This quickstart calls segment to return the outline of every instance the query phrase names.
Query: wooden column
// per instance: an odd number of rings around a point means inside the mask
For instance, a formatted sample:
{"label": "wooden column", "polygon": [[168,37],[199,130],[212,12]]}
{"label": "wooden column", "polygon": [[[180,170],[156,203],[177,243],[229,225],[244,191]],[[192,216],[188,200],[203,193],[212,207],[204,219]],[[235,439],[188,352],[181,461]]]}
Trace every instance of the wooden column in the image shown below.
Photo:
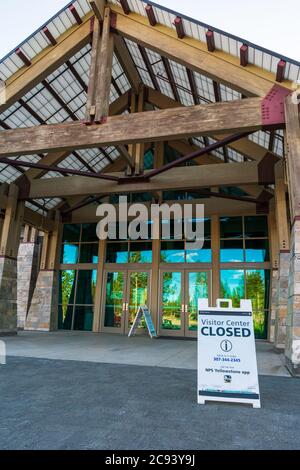
{"label": "wooden column", "polygon": [[109,7],[106,7],[104,13],[103,25],[101,34],[101,27],[99,21],[95,19],[93,36],[92,51],[87,104],[86,118],[86,122],[105,123],[109,114],[109,111],[111,84],[112,69],[114,46],[114,37],[110,30],[111,16],[111,12]]}
{"label": "wooden column", "polygon": [[212,306],[216,306],[216,301],[220,296],[220,229],[219,218],[216,214],[211,217],[211,234],[212,256],[212,299]]}
{"label": "wooden column", "polygon": [[0,245],[0,334],[9,334],[17,332],[17,256],[19,247],[21,230],[23,220],[24,208],[24,203],[18,202],[18,187],[12,183],[9,187],[6,207],[1,236]]}
{"label": "wooden column", "polygon": [[100,332],[102,323],[102,294],[104,274],[105,257],[106,249],[106,240],[99,240],[99,250],[98,255],[99,257],[97,275],[97,280],[95,300],[95,305],[93,327],[93,332]]}
{"label": "wooden column", "polygon": [[269,228],[271,249],[271,261],[272,265],[271,278],[271,316],[269,324],[269,332],[268,336],[270,341],[273,343],[275,342],[275,335],[276,315],[277,305],[278,291],[278,287],[279,269],[278,271],[279,263],[279,243],[275,212],[276,211],[272,210],[269,215],[268,220],[269,224]]}
{"label": "wooden column", "polygon": [[286,323],[286,333],[285,354],[287,365],[292,374],[300,377],[300,280],[299,276],[300,268],[300,174],[300,128],[298,98],[297,94],[287,96],[285,105],[286,123],[286,156],[287,160],[289,193],[291,201],[292,222],[291,245],[291,249],[289,257],[288,307]]}
{"label": "wooden column", "polygon": [[279,162],[275,168],[275,206],[276,224],[278,236],[278,244],[279,250],[278,255],[278,270],[277,293],[276,308],[275,331],[275,348],[284,350],[286,338],[286,323],[288,308],[288,293],[289,271],[290,249],[290,230],[288,218],[288,214],[286,200],[286,188],[283,162]]}
{"label": "wooden column", "polygon": [[[144,170],[144,152],[145,144],[143,143],[137,143],[135,147],[135,175],[139,175],[143,174]],[[139,93],[138,98],[138,104],[137,109],[138,113],[140,113],[144,111],[145,91],[145,90],[144,86],[142,86]]]}
{"label": "wooden column", "polygon": [[160,254],[160,240],[152,240],[152,255],[153,259],[152,262],[151,285],[151,292],[150,307],[153,320],[157,333],[159,329],[159,315],[160,307],[159,302],[161,302],[159,295],[159,276]]}

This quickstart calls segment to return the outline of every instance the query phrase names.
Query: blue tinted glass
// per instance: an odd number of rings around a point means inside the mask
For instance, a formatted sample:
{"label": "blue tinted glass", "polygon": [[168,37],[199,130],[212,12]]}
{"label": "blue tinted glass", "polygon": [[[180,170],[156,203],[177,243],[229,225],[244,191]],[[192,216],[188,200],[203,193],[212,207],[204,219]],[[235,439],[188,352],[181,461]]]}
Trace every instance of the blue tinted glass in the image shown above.
{"label": "blue tinted glass", "polygon": [[200,250],[186,250],[186,262],[189,263],[211,263],[212,261],[212,257],[211,242],[209,241],[205,241],[203,248]]}
{"label": "blue tinted glass", "polygon": [[107,263],[117,263],[119,264],[128,263],[129,259],[128,247],[128,243],[107,243],[106,260]]}
{"label": "blue tinted glass", "polygon": [[92,331],[93,325],[93,307],[91,306],[78,306],[80,307],[75,307],[74,316],[74,330],[81,331]]}
{"label": "blue tinted glass", "polygon": [[245,237],[248,238],[267,238],[268,236],[268,220],[266,216],[247,216],[244,218],[245,222]]}
{"label": "blue tinted glass", "polygon": [[75,308],[71,305],[59,305],[58,308],[58,329],[63,330],[71,330],[72,328],[73,308]]}
{"label": "blue tinted glass", "polygon": [[185,261],[185,255],[184,242],[162,242],[161,245],[161,262],[166,263],[184,263]]}
{"label": "blue tinted glass", "polygon": [[66,224],[68,225],[64,225],[63,236],[63,242],[79,242],[80,240],[80,231],[81,227],[80,224]]}
{"label": "blue tinted glass", "polygon": [[268,240],[246,240],[246,261],[249,262],[266,262],[270,261],[269,248],[269,244]]}
{"label": "blue tinted glass", "polygon": [[78,259],[79,245],[64,244],[62,246],[61,263],[64,264],[76,264],[78,261]]}
{"label": "blue tinted glass", "polygon": [[80,249],[80,258],[79,262],[82,263],[90,263],[97,264],[98,262],[98,244],[94,243],[95,244],[81,244]]}
{"label": "blue tinted glass", "polygon": [[130,263],[152,263],[152,243],[145,243],[141,242],[139,243],[135,243],[131,242],[130,245]]}
{"label": "blue tinted glass", "polygon": [[220,261],[221,263],[225,263],[242,262],[244,261],[243,241],[239,240],[221,240]]}
{"label": "blue tinted glass", "polygon": [[99,240],[96,233],[97,225],[98,224],[94,223],[92,224],[83,224],[82,226],[82,230],[81,241],[84,242],[98,242]]}
{"label": "blue tinted glass", "polygon": [[96,287],[97,279],[97,270],[79,270],[78,273],[77,287],[76,302],[77,305],[94,305]]}
{"label": "blue tinted glass", "polygon": [[242,238],[243,236],[243,230],[242,217],[222,217],[220,220],[220,238]]}
{"label": "blue tinted glass", "polygon": [[222,299],[231,299],[233,303],[233,308],[240,308],[240,299],[245,299],[245,276],[243,270],[221,270],[220,277],[221,284],[220,287],[220,294]]}

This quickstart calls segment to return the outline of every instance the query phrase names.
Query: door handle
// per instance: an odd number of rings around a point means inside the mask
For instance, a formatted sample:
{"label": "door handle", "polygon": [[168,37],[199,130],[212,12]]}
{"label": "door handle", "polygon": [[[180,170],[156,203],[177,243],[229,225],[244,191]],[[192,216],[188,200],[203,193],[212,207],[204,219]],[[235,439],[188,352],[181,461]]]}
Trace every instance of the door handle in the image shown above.
{"label": "door handle", "polygon": [[181,309],[182,313],[185,313],[185,306],[183,303]]}
{"label": "door handle", "polygon": [[188,305],[186,305],[185,308],[185,313],[188,314]]}

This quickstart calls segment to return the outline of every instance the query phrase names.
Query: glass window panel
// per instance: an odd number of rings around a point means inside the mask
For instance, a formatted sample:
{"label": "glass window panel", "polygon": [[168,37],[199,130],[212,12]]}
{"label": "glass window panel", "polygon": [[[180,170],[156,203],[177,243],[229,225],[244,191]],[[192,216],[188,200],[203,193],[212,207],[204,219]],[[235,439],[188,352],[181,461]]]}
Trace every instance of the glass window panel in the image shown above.
{"label": "glass window panel", "polygon": [[202,249],[200,250],[186,250],[186,262],[189,263],[211,263],[212,261],[212,257],[211,242],[208,240],[206,240]]}
{"label": "glass window panel", "polygon": [[97,224],[95,223],[93,224],[83,224],[82,226],[82,230],[81,241],[84,242],[98,242],[99,240],[96,232]]}
{"label": "glass window panel", "polygon": [[74,330],[81,331],[92,331],[93,327],[93,307],[91,306],[77,306],[75,307],[74,316]]}
{"label": "glass window panel", "polygon": [[99,247],[98,244],[94,243],[95,244],[81,244],[80,249],[80,256],[79,263],[90,263],[97,264],[98,262],[98,251]]}
{"label": "glass window panel", "polygon": [[180,330],[181,326],[182,298],[182,272],[163,272],[162,299],[162,312],[161,325],[162,329],[173,330]]}
{"label": "glass window panel", "polygon": [[[139,307],[148,305],[148,287],[149,273],[145,272],[134,272],[130,274],[130,278],[129,287],[130,289],[129,294],[128,317],[128,327],[131,328],[137,313]],[[146,327],[144,319],[139,326],[140,329]]]}
{"label": "glass window panel", "polygon": [[72,305],[59,305],[58,308],[58,329],[61,330],[71,330],[72,328],[73,308],[75,307]]}
{"label": "glass window panel", "polygon": [[245,222],[245,237],[250,238],[259,238],[268,237],[268,221],[266,216],[247,216],[244,218]]}
{"label": "glass window panel", "polygon": [[109,263],[117,263],[121,264],[124,263],[128,263],[129,257],[128,249],[129,247],[127,242],[123,243],[107,243],[106,258],[106,262]]}
{"label": "glass window panel", "polygon": [[[174,219],[176,220],[170,219],[172,220],[162,220],[161,225],[161,239],[164,240],[182,240],[184,237],[184,224],[182,219]],[[175,235],[175,231],[176,229],[176,233]],[[175,237],[176,234],[176,239]]]}
{"label": "glass window panel", "polygon": [[135,242],[131,242],[130,245],[130,255],[129,262],[132,263],[152,263],[152,243]]}
{"label": "glass window panel", "polygon": [[242,238],[243,236],[243,228],[242,217],[222,217],[220,220],[220,238]]}
{"label": "glass window panel", "polygon": [[[204,236],[205,240],[207,240],[211,239],[211,220],[208,218],[202,219],[198,219],[194,218],[193,220],[192,218],[192,229],[194,233],[196,232],[197,224],[204,224]],[[189,220],[187,221],[190,226],[191,223],[191,219],[187,219]],[[186,236],[185,232],[184,235]]]}
{"label": "glass window panel", "polygon": [[94,304],[97,279],[97,270],[79,270],[78,273],[77,287],[76,302],[77,305],[92,305]]}
{"label": "glass window panel", "polygon": [[59,272],[59,304],[61,304],[65,307],[69,305],[74,303],[75,288],[76,272],[73,270],[65,270]]}
{"label": "glass window panel", "polygon": [[151,149],[147,151],[144,156],[144,169],[146,170],[150,170],[154,168],[154,154],[152,149]]}
{"label": "glass window panel", "polygon": [[199,299],[208,299],[208,273],[204,272],[199,272],[191,273],[191,271],[188,275],[189,294],[188,315],[188,322],[190,331],[196,331],[198,322],[198,303]]}
{"label": "glass window panel", "polygon": [[61,259],[61,263],[64,264],[76,264],[78,261],[78,259],[79,245],[63,244],[65,245],[62,245]]}
{"label": "glass window panel", "polygon": [[131,197],[131,199],[132,203],[147,202],[151,202],[152,200],[152,193],[145,192],[143,193],[133,193]]}
{"label": "glass window panel", "polygon": [[245,284],[244,279],[245,275],[243,270],[221,270],[220,276],[221,286],[221,298],[226,299],[231,299],[233,303],[233,307],[238,308],[240,307],[240,300],[245,298]]}
{"label": "glass window panel", "polygon": [[268,240],[246,240],[246,262],[266,262],[270,261],[269,247],[269,243]]}
{"label": "glass window panel", "polygon": [[221,240],[220,245],[221,243],[220,258],[220,262],[223,263],[244,262],[244,256],[243,241],[241,240]]}
{"label": "glass window panel", "polygon": [[66,224],[68,225],[64,225],[63,236],[63,242],[79,242],[80,240],[80,231],[81,227],[80,224]]}
{"label": "glass window panel", "polygon": [[246,291],[247,299],[250,299],[252,302],[253,311],[260,311],[269,309],[270,297],[270,270],[246,270]]}
{"label": "glass window panel", "polygon": [[184,263],[185,261],[185,255],[184,242],[162,242],[161,245],[161,262],[166,263]]}
{"label": "glass window panel", "polygon": [[267,311],[253,311],[253,318],[254,326],[255,338],[257,339],[266,340],[268,337],[268,320],[269,312]]}
{"label": "glass window panel", "polygon": [[107,274],[106,293],[105,313],[105,317],[104,326],[107,327],[117,328],[121,328],[123,311],[124,284],[124,273],[120,272],[116,272]]}

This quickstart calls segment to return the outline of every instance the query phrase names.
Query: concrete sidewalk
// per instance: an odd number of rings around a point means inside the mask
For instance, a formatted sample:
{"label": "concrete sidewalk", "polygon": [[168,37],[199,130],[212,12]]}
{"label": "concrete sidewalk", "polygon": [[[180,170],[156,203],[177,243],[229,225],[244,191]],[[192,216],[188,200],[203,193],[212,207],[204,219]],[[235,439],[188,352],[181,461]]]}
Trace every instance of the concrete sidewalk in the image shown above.
{"label": "concrete sidewalk", "polygon": [[260,376],[262,409],[258,410],[239,405],[209,404],[202,406],[196,404],[196,375],[194,370],[164,368],[39,359],[10,357],[6,366],[0,366],[0,449],[60,449],[149,450],[153,449],[166,450],[271,449],[300,449],[300,379]]}
{"label": "concrete sidewalk", "polygon": [[[16,336],[3,338],[7,344],[7,356],[15,356],[61,360],[65,360],[104,363],[162,367],[195,370],[197,366],[197,345],[196,341],[165,339],[152,340],[144,336],[129,338],[125,336],[109,334],[99,334],[79,332],[68,332],[60,331],[50,333],[28,332],[21,332]],[[291,377],[285,366],[283,356],[275,353],[271,344],[258,341],[257,348],[259,374],[275,376]]]}

